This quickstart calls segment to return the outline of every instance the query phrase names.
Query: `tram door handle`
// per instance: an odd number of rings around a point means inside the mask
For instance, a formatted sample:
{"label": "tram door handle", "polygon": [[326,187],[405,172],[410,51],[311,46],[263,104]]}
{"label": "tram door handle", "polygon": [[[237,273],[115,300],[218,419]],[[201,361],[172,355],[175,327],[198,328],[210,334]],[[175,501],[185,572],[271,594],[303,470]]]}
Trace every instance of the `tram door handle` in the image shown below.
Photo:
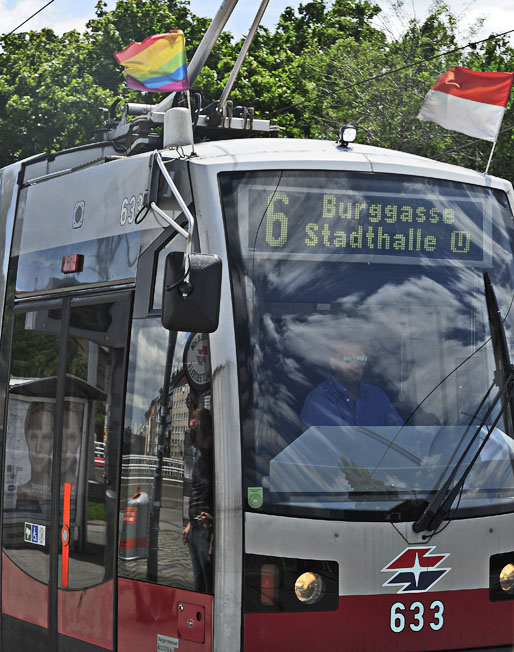
{"label": "tram door handle", "polygon": [[62,551],[61,574],[61,584],[63,588],[68,588],[69,560],[70,528],[71,494],[71,483],[64,483],[63,519],[63,526],[61,531]]}

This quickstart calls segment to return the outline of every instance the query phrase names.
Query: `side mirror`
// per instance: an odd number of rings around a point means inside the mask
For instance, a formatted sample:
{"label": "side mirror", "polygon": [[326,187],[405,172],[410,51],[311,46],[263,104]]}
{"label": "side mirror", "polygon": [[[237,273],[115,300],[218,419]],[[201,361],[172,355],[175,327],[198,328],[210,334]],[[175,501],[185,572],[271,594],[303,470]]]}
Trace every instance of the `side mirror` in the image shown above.
{"label": "side mirror", "polygon": [[171,252],[166,258],[165,265],[162,310],[162,324],[167,330],[209,333],[214,331],[218,328],[221,289],[221,276],[222,270],[221,261],[217,255],[192,253],[187,256],[181,252]]}

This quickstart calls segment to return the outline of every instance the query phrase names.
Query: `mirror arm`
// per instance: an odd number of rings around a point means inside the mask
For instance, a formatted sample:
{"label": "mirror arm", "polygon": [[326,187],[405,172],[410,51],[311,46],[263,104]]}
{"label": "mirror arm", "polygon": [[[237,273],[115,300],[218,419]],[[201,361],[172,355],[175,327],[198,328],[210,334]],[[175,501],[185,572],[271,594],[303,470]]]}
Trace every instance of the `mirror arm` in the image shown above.
{"label": "mirror arm", "polygon": [[187,240],[189,236],[189,232],[179,225],[171,218],[161,209],[153,201],[151,205],[152,210],[156,213],[163,219],[171,226],[181,235]]}
{"label": "mirror arm", "polygon": [[160,169],[171,191],[175,197],[187,220],[188,224],[188,229],[187,231],[180,226],[155,204],[155,202],[151,202],[150,206],[156,213],[166,221],[181,235],[186,239],[186,255],[192,252],[192,240],[195,221],[185,202],[166,168],[159,152],[156,151],[155,158]]}

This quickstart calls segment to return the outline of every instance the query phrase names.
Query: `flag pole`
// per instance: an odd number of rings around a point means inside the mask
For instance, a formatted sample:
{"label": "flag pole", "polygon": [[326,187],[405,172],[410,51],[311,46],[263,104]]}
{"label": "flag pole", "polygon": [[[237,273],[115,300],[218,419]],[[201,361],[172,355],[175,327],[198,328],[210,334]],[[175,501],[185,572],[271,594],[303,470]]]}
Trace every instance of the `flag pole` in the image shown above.
{"label": "flag pole", "polygon": [[494,140],[493,144],[489,157],[485,171],[486,175],[488,172],[489,168],[496,145],[497,139]]}
{"label": "flag pole", "polygon": [[[187,98],[187,102],[190,115],[191,122],[193,125],[193,119],[191,103],[190,96],[190,91],[189,88],[186,92]],[[193,141],[191,144],[192,150],[192,154],[195,154],[194,142],[194,138],[193,137]]]}

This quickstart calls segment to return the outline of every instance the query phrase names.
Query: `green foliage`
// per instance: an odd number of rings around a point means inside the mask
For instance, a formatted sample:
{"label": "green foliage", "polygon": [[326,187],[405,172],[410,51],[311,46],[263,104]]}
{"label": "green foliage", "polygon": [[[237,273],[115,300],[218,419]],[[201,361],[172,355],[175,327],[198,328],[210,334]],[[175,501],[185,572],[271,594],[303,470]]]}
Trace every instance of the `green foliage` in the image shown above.
{"label": "green foliage", "polygon": [[106,507],[104,503],[97,503],[90,500],[87,504],[87,517],[88,521],[107,521],[107,514]]}
{"label": "green foliage", "polygon": [[[289,7],[283,12],[275,30],[259,28],[230,96],[235,105],[255,106],[257,115],[270,118],[280,126],[282,135],[334,139],[342,122],[358,125],[360,142],[403,150],[483,169],[491,146],[483,142],[447,153],[470,142],[471,138],[416,119],[424,97],[440,73],[457,64],[480,70],[514,70],[514,51],[505,39],[494,39],[457,52],[457,21],[446,5],[438,0],[425,20],[405,19],[406,11],[401,0],[393,6],[404,24],[403,33],[393,39],[373,23],[381,8],[369,0],[309,0],[296,11]],[[49,29],[0,37],[0,166],[43,151],[53,151],[91,141],[95,129],[103,125],[101,107],[108,107],[118,98],[131,102],[157,103],[163,96],[153,93],[143,93],[127,88],[113,53],[152,34],[180,28],[186,33],[187,60],[191,59],[210,22],[190,12],[188,0],[118,0],[115,10],[107,11],[104,1],[98,0],[95,17],[89,21],[83,34],[73,31],[58,37]],[[229,32],[222,34],[196,81],[194,89],[202,91],[205,106],[220,97],[243,41],[234,42]],[[491,171],[507,177],[514,168],[512,141],[514,133],[510,130],[500,137]],[[508,106],[504,121],[505,128],[514,123],[514,107]]]}
{"label": "green foliage", "polygon": [[88,46],[81,35],[73,31],[58,37],[50,29],[45,31],[14,34],[2,40],[4,52],[0,55],[0,148],[3,164],[43,151],[53,151],[89,140],[98,121],[98,107],[111,101],[112,93],[95,83],[87,63]]}
{"label": "green foliage", "polygon": [[381,493],[387,492],[389,497],[398,497],[398,492],[393,486],[387,485],[382,481],[374,478],[372,472],[367,468],[359,465],[349,458],[341,455],[339,466],[344,475],[346,480],[351,487],[353,492],[368,494]]}
{"label": "green foliage", "polygon": [[[58,328],[61,318],[60,311],[58,310],[49,316],[54,320],[54,331],[49,330],[45,331],[35,330],[28,326],[26,314],[17,315],[14,322],[14,332],[12,366],[12,375],[22,378],[43,378],[56,377],[58,369],[59,335]],[[68,355],[67,373],[86,380],[88,367],[87,352],[78,338],[71,337],[68,344]],[[42,315],[38,313],[38,318],[42,320]]]}
{"label": "green foliage", "polygon": [[371,21],[380,11],[380,7],[365,0],[334,0],[332,6],[327,8],[328,3],[323,0],[312,0],[299,6],[297,17],[292,8],[287,8],[282,15],[278,24],[275,39],[275,43],[281,42],[293,55],[300,56],[304,53],[305,49],[314,47],[320,50],[325,50],[338,42],[341,38],[349,37],[358,42],[377,39],[381,41],[385,36],[371,25]]}
{"label": "green foliage", "polygon": [[11,368],[11,376],[28,379],[57,376],[59,340],[59,334],[50,332],[41,333],[31,329],[26,326],[27,315],[23,314],[17,314],[14,321],[14,335]]}
{"label": "green foliage", "polygon": [[[466,146],[473,140],[467,136],[441,128],[434,124],[421,121],[416,117],[425,97],[439,75],[453,66],[459,65],[478,70],[514,70],[513,50],[504,39],[493,39],[472,48],[460,49],[456,38],[457,22],[447,5],[438,1],[433,7],[432,13],[422,22],[411,19],[400,38],[387,41],[375,37],[360,42],[353,38],[342,38],[322,52],[306,51],[303,56],[306,77],[319,80],[312,90],[310,101],[312,108],[309,135],[319,138],[336,138],[339,126],[346,123],[355,124],[359,129],[359,142],[405,151],[483,170],[490,152],[491,144],[480,140],[472,146]],[[491,172],[506,176],[514,167],[510,144],[512,136],[510,132],[499,139]],[[513,124],[512,101],[505,115],[504,125]],[[403,3],[399,2],[395,6],[398,12],[403,11]]]}
{"label": "green foliage", "polygon": [[[352,39],[340,40],[324,53],[316,57],[306,57],[311,76],[319,80],[317,87],[318,103],[323,109],[317,113],[313,126],[313,135],[318,137],[329,132],[335,139],[338,126],[345,123],[351,123],[359,127],[361,142],[414,152],[425,155],[436,155],[445,150],[450,143],[454,142],[451,135],[435,140],[431,136],[432,126],[419,121],[416,117],[425,95],[439,75],[450,67],[459,63],[459,52],[432,59],[443,52],[453,50],[456,46],[452,16],[444,6],[440,6],[421,24],[411,20],[407,30],[400,40],[380,43],[372,42],[357,43]],[[392,75],[388,72],[401,69]]]}

